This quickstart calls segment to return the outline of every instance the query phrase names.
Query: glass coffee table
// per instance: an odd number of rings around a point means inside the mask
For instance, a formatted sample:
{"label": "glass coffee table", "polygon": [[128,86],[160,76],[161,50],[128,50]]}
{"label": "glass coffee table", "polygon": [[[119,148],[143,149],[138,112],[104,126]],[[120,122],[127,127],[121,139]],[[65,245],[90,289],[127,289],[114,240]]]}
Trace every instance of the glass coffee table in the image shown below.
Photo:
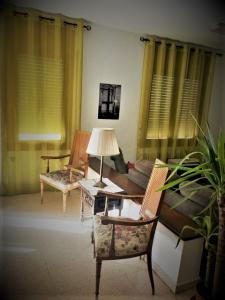
{"label": "glass coffee table", "polygon": [[[81,180],[78,182],[80,187],[81,193],[80,195],[81,205],[80,217],[82,222],[85,218],[89,218],[91,217],[97,213],[102,212],[104,212],[105,208],[105,197],[97,194],[102,191],[103,191],[115,193],[119,193],[126,194],[123,189],[122,189],[114,183],[107,178],[103,178],[103,182],[107,185],[104,188],[94,187],[95,183],[99,180],[95,179],[85,179]],[[108,204],[108,210],[118,209],[120,215],[123,207],[123,200],[119,199],[110,199],[109,197]]]}

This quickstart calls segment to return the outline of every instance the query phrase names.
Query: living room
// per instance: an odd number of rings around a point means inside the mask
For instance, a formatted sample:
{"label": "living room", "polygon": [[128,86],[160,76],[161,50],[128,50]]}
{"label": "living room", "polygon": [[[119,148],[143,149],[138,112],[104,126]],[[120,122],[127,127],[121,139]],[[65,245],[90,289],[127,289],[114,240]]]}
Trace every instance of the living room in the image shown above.
{"label": "living room", "polygon": [[[182,1],[174,1],[170,4],[166,1],[49,1],[17,1],[8,1],[19,7],[31,7],[47,13],[60,14],[73,18],[83,18],[85,24],[91,25],[91,30],[83,30],[83,49],[82,92],[80,126],[82,130],[92,131],[94,127],[114,128],[116,133],[119,146],[122,149],[125,161],[135,162],[136,160],[141,89],[145,42],[140,41],[140,37],[156,36],[178,41],[187,42],[215,49],[220,54],[216,56],[215,68],[208,119],[214,136],[218,133],[219,128],[225,129],[225,78],[224,74],[225,58],[221,54],[225,48],[224,39],[224,34],[216,32],[218,24],[222,22],[224,27],[223,1],[189,1],[185,3],[179,3]],[[98,114],[100,95],[100,83],[105,84],[121,85],[119,118],[115,120],[98,118]],[[51,200],[47,200],[48,205],[37,209],[38,213],[45,213],[45,208],[51,216],[51,208],[59,213],[61,206],[61,195],[56,194],[56,208],[52,207]],[[113,299],[113,295],[119,299],[132,299],[130,294],[126,295],[122,288],[121,294],[110,294],[110,283],[105,292],[102,299]],[[68,199],[68,211],[69,217],[79,212],[79,205]],[[166,298],[162,291],[159,299],[175,299],[173,294],[168,293]],[[39,194],[37,189],[33,198],[34,203],[39,203]],[[80,293],[78,299],[91,299],[90,295]],[[11,202],[12,207],[16,207],[16,197]],[[22,200],[22,195],[17,195],[18,199]],[[109,164],[113,165],[111,160],[106,160]],[[37,176],[37,185],[39,189],[39,181]],[[87,241],[86,247],[91,247]],[[1,166],[0,175],[3,173]],[[76,195],[77,200],[77,191],[73,191]],[[160,286],[164,284],[156,283]],[[137,294],[133,294],[139,299]],[[177,299],[183,295],[178,295]],[[151,296],[150,286],[149,295]],[[129,289],[129,283],[126,288]],[[108,272],[110,273],[110,266]]]}

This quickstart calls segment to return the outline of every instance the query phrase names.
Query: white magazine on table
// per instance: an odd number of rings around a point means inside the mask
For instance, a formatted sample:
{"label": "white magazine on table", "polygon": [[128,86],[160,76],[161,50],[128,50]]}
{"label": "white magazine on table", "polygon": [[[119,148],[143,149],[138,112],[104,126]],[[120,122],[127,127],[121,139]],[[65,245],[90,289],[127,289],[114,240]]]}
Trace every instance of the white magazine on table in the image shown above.
{"label": "white magazine on table", "polygon": [[98,191],[104,191],[108,192],[115,193],[123,192],[123,189],[122,189],[107,178],[102,178],[102,181],[107,185],[103,188],[95,187],[93,186],[100,180],[98,179],[91,179],[83,180],[79,181],[79,184],[89,191],[93,196],[97,195]]}

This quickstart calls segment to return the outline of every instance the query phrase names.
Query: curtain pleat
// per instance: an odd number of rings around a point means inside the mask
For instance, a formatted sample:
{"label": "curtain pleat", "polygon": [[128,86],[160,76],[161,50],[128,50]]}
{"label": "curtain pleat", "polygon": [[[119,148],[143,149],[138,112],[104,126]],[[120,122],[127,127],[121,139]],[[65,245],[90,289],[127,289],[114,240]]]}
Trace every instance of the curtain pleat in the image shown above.
{"label": "curtain pleat", "polygon": [[193,150],[196,145],[197,127],[193,119],[192,114],[203,127],[207,120],[211,94],[215,62],[215,54],[204,51],[204,49],[190,46],[189,44],[177,45],[175,41],[169,42],[163,38],[159,41],[151,38],[149,42],[145,43],[140,103],[137,143],[137,159],[152,159],[159,158],[165,161],[169,158],[177,158],[182,157],[189,152]]}
{"label": "curtain pleat", "polygon": [[[173,114],[174,126],[172,132],[172,137],[171,142],[172,140],[171,151],[171,155],[172,157],[176,157],[176,153],[177,143],[178,142],[177,138],[178,132],[180,125],[180,114],[183,97],[184,82],[185,80],[187,69],[187,64],[189,52],[187,45],[186,44],[182,50],[182,56],[180,64],[180,70],[177,79],[176,93],[177,93],[176,101],[174,101],[174,109],[172,113]],[[164,161],[167,157],[163,157]]]}
{"label": "curtain pleat", "polygon": [[149,42],[148,47],[145,47],[144,56],[143,68],[141,86],[140,106],[139,113],[138,136],[137,134],[138,140],[137,157],[145,157],[147,153],[144,153],[147,151],[145,151],[147,147],[145,147],[146,139],[146,135],[148,123],[148,117],[149,101],[150,89],[152,81],[153,75],[154,62],[155,50],[155,43],[154,39],[153,39]]}
{"label": "curtain pleat", "polygon": [[[56,155],[69,153],[74,133],[80,126],[81,102],[83,37],[83,20],[73,20],[60,15],[49,14],[32,9],[24,9],[10,8],[2,11],[2,22],[4,26],[3,68],[5,76],[1,92],[2,109],[1,113],[2,121],[2,180],[3,184],[1,193],[7,194],[39,192],[39,174],[46,171],[46,162],[40,159],[40,155]],[[66,161],[53,160],[50,165],[51,169],[62,168]]]}

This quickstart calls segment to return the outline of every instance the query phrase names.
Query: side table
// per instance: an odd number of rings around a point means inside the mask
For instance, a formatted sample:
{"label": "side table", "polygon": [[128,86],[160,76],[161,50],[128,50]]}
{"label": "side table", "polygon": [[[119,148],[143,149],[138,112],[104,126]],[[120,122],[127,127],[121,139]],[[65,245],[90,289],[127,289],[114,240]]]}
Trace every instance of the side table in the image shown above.
{"label": "side table", "polygon": [[[93,217],[92,216],[99,212],[103,212],[105,209],[105,197],[99,196],[98,193],[100,191],[105,191],[115,193],[125,193],[123,189],[122,189],[107,178],[103,178],[103,182],[107,184],[107,186],[103,188],[94,187],[95,183],[99,180],[93,179],[81,180],[78,182],[80,187],[81,192],[80,196],[81,204],[80,217],[82,222],[85,218]],[[119,199],[110,199],[109,197],[108,205],[108,209],[111,210],[115,208],[119,209],[119,214],[121,214],[121,211],[123,207],[123,201]],[[90,214],[85,213],[85,206],[91,210]]]}

